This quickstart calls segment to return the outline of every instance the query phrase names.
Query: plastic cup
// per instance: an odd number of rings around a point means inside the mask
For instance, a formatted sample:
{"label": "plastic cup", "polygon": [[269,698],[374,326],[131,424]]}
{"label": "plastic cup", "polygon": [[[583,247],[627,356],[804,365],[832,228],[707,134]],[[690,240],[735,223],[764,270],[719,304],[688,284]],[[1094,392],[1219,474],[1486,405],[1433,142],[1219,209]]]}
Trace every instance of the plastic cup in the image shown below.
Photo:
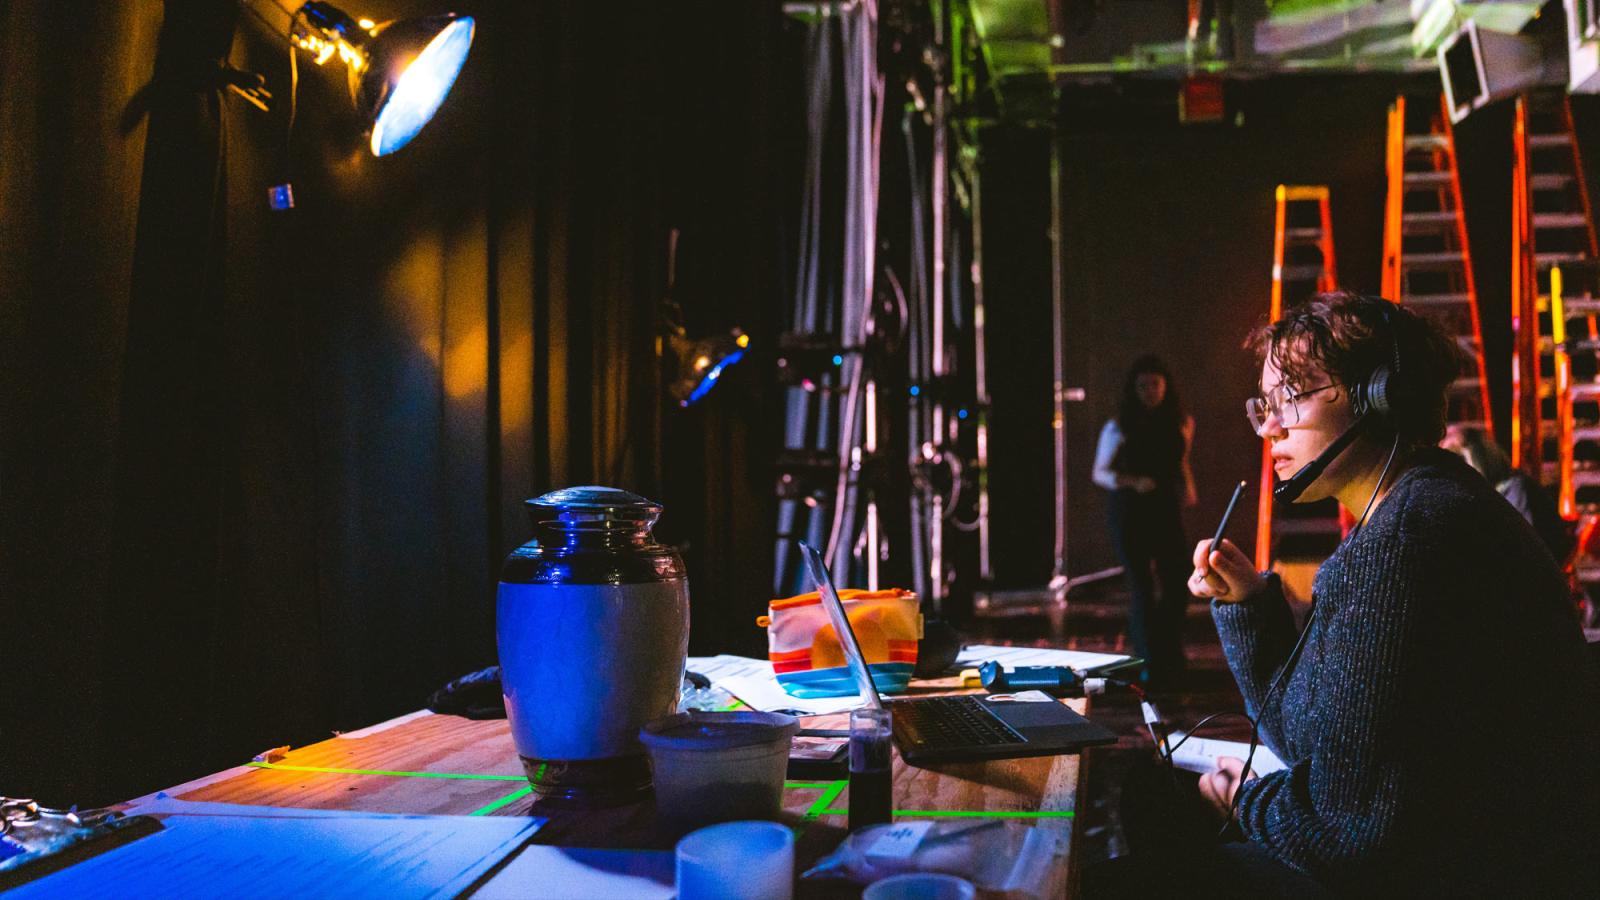
{"label": "plastic cup", "polygon": [[974,900],[976,893],[974,885],[966,880],[952,875],[930,873],[907,873],[882,879],[869,886],[863,894],[863,900]]}
{"label": "plastic cup", "polygon": [[695,831],[678,842],[676,850],[676,881],[679,900],[789,900],[793,893],[794,867],[794,837],[789,827],[766,821],[738,821],[715,825]]}
{"label": "plastic cup", "polygon": [[651,757],[658,818],[668,830],[678,834],[718,822],[776,818],[780,810],[791,739],[800,726],[794,716],[762,712],[694,712],[661,718],[644,725],[639,734]]}

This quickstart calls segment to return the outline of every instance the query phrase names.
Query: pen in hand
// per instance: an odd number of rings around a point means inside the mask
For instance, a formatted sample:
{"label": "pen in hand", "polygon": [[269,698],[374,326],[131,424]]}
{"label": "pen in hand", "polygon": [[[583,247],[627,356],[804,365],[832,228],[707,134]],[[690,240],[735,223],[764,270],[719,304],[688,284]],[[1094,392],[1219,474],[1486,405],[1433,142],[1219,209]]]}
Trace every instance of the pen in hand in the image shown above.
{"label": "pen in hand", "polygon": [[1215,551],[1222,538],[1239,499],[1248,482],[1241,480],[1238,484],[1226,508],[1209,547],[1208,552]]}

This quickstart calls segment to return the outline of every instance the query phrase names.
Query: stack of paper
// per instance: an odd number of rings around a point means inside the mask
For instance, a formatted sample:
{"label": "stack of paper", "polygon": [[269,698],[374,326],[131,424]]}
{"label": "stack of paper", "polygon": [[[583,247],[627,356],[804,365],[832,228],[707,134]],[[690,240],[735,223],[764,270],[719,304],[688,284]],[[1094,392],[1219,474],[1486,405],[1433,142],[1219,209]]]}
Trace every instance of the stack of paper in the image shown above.
{"label": "stack of paper", "polygon": [[17,887],[6,895],[9,900],[42,898],[299,897],[317,896],[380,897],[391,900],[458,896],[530,837],[545,820],[522,817],[417,816],[186,802],[160,795],[129,810],[162,818],[163,829]]}
{"label": "stack of paper", "polygon": [[1129,659],[1127,655],[1109,654],[1048,648],[1003,646],[974,644],[965,647],[958,657],[957,665],[965,667],[975,667],[986,661],[997,661],[1004,669],[1014,669],[1021,666],[1064,666],[1079,671],[1123,661]]}
{"label": "stack of paper", "polygon": [[[1182,731],[1174,731],[1169,735],[1168,746],[1178,746],[1172,757],[1174,767],[1202,774],[1216,769],[1216,759],[1220,757],[1232,757],[1243,761],[1249,754],[1249,743],[1192,737],[1185,739],[1186,733]],[[1265,775],[1287,768],[1285,763],[1264,745],[1258,744],[1251,762],[1251,771],[1257,775]]]}

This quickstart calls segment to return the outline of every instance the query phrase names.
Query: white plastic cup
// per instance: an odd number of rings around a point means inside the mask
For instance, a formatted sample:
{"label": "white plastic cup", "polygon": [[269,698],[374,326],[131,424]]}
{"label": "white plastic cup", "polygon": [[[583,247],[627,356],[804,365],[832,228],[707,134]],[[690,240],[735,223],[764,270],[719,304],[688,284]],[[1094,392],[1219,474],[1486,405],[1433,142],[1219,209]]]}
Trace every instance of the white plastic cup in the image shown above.
{"label": "white plastic cup", "polygon": [[669,833],[681,834],[717,822],[776,818],[780,812],[791,739],[800,726],[794,716],[762,712],[695,712],[655,719],[641,729],[639,736],[650,753],[658,818]]}
{"label": "white plastic cup", "polygon": [[678,841],[676,852],[676,879],[679,900],[792,900],[794,878],[794,837],[789,827],[769,821],[737,821],[701,828]]}
{"label": "white plastic cup", "polygon": [[869,886],[863,894],[863,900],[974,900],[976,893],[974,885],[967,880],[951,875],[932,873],[907,873],[882,879]]}

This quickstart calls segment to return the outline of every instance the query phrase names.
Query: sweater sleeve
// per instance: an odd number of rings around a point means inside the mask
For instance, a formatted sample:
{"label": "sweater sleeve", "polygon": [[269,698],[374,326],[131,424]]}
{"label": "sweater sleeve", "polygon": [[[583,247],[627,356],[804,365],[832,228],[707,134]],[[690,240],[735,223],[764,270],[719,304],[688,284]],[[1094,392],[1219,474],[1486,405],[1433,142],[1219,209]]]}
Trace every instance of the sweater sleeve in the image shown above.
{"label": "sweater sleeve", "polygon": [[1427,591],[1439,589],[1424,570],[1415,542],[1389,537],[1354,549],[1349,560],[1350,592],[1319,626],[1318,669],[1339,676],[1319,678],[1307,708],[1296,711],[1304,729],[1296,735],[1309,753],[1286,769],[1243,784],[1238,801],[1238,818],[1245,835],[1285,863],[1330,883],[1349,882],[1380,857],[1392,838],[1410,783],[1401,748],[1409,745],[1408,722],[1399,707],[1417,674],[1411,657],[1418,617],[1431,606]]}
{"label": "sweater sleeve", "polygon": [[1281,756],[1285,755],[1281,727],[1281,691],[1270,698],[1266,697],[1271,684],[1282,668],[1298,636],[1279,576],[1275,573],[1265,573],[1265,586],[1253,595],[1235,603],[1212,602],[1213,618],[1229,665],[1241,690],[1249,715],[1258,721],[1268,746]]}
{"label": "sweater sleeve", "polygon": [[1115,491],[1119,487],[1116,473],[1112,467],[1115,457],[1123,442],[1123,437],[1115,418],[1106,422],[1099,435],[1093,469],[1092,479],[1097,485],[1107,490]]}

